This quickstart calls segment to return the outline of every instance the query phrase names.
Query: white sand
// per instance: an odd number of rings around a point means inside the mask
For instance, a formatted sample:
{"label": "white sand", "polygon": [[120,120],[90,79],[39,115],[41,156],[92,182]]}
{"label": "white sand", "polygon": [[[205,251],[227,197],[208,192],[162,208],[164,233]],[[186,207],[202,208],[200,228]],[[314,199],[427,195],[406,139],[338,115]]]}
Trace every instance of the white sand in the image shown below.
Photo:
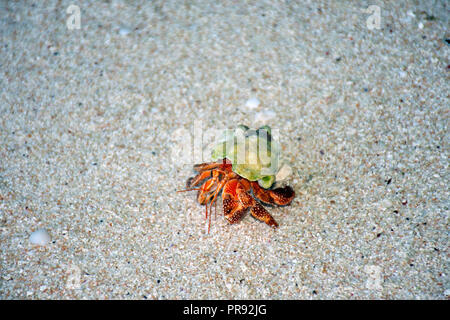
{"label": "white sand", "polygon": [[[270,0],[251,5],[172,1],[70,1],[0,2],[0,299],[144,299],[332,299],[447,299],[450,287],[448,257],[449,233],[449,168],[448,96],[449,88],[448,1],[429,1],[430,5],[413,5],[419,1],[339,1],[323,4],[313,1],[298,4],[294,1],[272,5]],[[172,132],[180,127],[192,131],[195,120],[201,120],[205,128],[230,128],[242,123],[257,127],[256,115],[276,113],[276,117],[267,119],[269,125],[280,130],[285,157],[292,164],[294,173],[289,182],[298,195],[291,206],[269,209],[281,227],[276,231],[248,216],[240,223],[230,227],[219,213],[208,236],[205,232],[204,208],[195,202],[195,193],[175,193],[193,173],[192,166],[171,160]],[[66,8],[77,3],[81,10],[81,29],[68,30]],[[30,233],[42,228],[47,230],[53,239],[47,246],[35,246],[29,242]],[[380,5],[380,30],[368,28],[366,8],[371,4]],[[244,108],[247,100],[256,96],[261,104],[255,109]]]}

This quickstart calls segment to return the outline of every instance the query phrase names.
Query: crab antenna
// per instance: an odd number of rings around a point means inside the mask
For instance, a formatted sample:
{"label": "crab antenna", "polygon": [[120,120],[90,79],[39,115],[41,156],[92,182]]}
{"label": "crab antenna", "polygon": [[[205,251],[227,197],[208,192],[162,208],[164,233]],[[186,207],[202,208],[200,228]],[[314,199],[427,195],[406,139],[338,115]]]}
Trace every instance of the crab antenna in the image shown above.
{"label": "crab antenna", "polygon": [[[217,202],[217,197],[220,192],[223,188],[225,184],[228,180],[226,177],[218,186],[214,193],[210,196],[213,197],[213,198],[209,204],[210,206],[210,214],[209,219],[208,234],[209,232],[211,221],[212,205],[214,202],[216,206]],[[215,220],[216,218],[217,212],[217,208],[215,205]],[[208,205],[208,203],[206,203],[206,208]],[[207,216],[206,217],[207,219]]]}
{"label": "crab antenna", "polygon": [[181,192],[192,191],[197,190],[201,190],[201,188],[194,188],[192,189],[177,190],[176,192],[178,193]]}
{"label": "crab antenna", "polygon": [[214,209],[215,213],[215,219],[217,219],[217,201],[215,201],[215,211]]}
{"label": "crab antenna", "polygon": [[208,235],[210,231],[211,221],[211,213],[209,217],[208,230]]}

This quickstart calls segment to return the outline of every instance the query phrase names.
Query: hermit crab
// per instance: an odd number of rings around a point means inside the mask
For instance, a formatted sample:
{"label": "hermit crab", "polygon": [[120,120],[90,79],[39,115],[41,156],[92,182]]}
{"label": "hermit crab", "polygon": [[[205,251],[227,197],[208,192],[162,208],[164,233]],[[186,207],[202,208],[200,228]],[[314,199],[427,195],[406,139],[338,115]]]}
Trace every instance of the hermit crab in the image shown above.
{"label": "hermit crab", "polygon": [[[271,188],[276,180],[276,175],[279,169],[280,145],[272,138],[270,126],[263,126],[256,130],[240,124],[235,130],[225,130],[222,138],[215,146],[212,151],[212,162],[193,165],[197,175],[188,179],[184,191],[198,190],[197,199],[200,204],[206,206],[205,212],[206,218],[209,218],[208,233],[210,229],[212,206],[217,200],[221,191],[224,215],[228,222],[233,224],[239,221],[248,209],[253,217],[276,229],[279,225],[261,204],[278,205],[289,205],[295,196],[295,192],[290,186]],[[200,188],[194,188],[200,184]]]}

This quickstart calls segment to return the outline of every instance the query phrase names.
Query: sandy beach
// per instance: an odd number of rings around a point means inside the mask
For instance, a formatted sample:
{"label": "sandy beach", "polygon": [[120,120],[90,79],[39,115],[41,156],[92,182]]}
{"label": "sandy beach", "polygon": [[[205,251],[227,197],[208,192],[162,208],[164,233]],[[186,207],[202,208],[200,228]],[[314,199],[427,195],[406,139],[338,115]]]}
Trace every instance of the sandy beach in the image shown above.
{"label": "sandy beach", "polygon": [[[0,9],[0,299],[450,299],[449,264],[449,53],[449,3],[445,1],[178,1],[1,1]],[[279,132],[283,161],[291,166],[293,172],[286,181],[297,193],[290,206],[266,207],[280,225],[275,231],[247,213],[239,223],[230,225],[223,216],[220,200],[208,234],[204,208],[196,200],[196,192],[177,193],[194,173],[195,156],[181,152],[180,132],[187,132],[208,156],[211,135],[195,141],[196,129],[202,132],[234,128],[241,123],[254,128],[266,124]]]}

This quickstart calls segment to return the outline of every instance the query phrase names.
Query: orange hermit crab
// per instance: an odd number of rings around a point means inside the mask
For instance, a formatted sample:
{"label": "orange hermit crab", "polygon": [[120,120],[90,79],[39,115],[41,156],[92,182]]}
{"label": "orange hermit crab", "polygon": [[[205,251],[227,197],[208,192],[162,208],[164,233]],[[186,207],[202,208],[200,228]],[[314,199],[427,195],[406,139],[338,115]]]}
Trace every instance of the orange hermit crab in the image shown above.
{"label": "orange hermit crab", "polygon": [[[289,205],[295,196],[294,190],[289,186],[274,189],[270,188],[275,181],[275,175],[278,170],[278,160],[280,153],[279,145],[272,139],[270,127],[265,126],[256,130],[240,125],[234,130],[225,131],[224,139],[213,149],[212,157],[215,162],[205,163],[194,165],[197,175],[188,179],[186,185],[187,189],[182,191],[198,190],[197,198],[199,203],[206,206],[206,218],[209,218],[208,233],[210,229],[211,219],[211,207],[214,202],[215,204],[221,190],[224,215],[228,222],[233,224],[239,221],[249,208],[252,216],[272,227],[277,229],[278,223],[260,203],[276,205]],[[201,188],[193,188],[200,184]],[[208,214],[208,204],[210,209]]]}

